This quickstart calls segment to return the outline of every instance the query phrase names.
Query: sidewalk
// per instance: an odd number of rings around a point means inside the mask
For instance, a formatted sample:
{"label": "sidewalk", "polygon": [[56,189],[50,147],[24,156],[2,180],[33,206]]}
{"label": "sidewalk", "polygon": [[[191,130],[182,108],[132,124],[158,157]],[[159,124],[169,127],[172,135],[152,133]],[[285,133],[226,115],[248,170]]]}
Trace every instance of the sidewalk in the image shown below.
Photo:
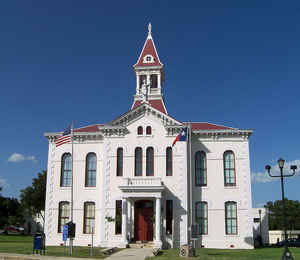
{"label": "sidewalk", "polygon": [[152,252],[152,248],[128,248],[113,254],[107,258],[105,259],[108,260],[143,260],[148,256],[153,256]]}
{"label": "sidewalk", "polygon": [[[137,248],[139,249],[132,248],[128,248],[113,254],[104,259],[107,260],[143,260],[148,256],[153,256],[151,248]],[[39,254],[31,255],[16,254],[10,253],[0,253],[0,260],[85,260],[89,259],[90,260],[94,260],[91,258],[81,258],[63,257],[49,256],[37,255]]]}

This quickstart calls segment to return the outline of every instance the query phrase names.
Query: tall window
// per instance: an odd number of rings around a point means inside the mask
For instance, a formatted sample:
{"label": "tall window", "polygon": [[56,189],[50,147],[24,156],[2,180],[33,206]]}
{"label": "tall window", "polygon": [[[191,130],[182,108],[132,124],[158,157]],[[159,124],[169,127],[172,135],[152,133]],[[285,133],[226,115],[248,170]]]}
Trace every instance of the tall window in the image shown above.
{"label": "tall window", "polygon": [[95,231],[93,229],[92,231],[92,227],[91,223],[93,221],[94,223],[95,219],[95,203],[93,202],[85,202],[84,205],[84,210],[83,233],[88,234],[90,234]]}
{"label": "tall window", "polygon": [[195,213],[196,223],[198,224],[198,228],[197,233],[203,235],[208,234],[208,211],[207,202],[201,201],[200,202],[196,202],[196,208]]}
{"label": "tall window", "polygon": [[173,224],[172,226],[173,218],[173,201],[171,200],[166,200],[166,234],[172,234],[173,230]]}
{"label": "tall window", "polygon": [[157,76],[158,75],[154,74],[150,76],[151,84],[151,88],[157,88],[157,83],[158,79],[157,81]]}
{"label": "tall window", "polygon": [[86,171],[85,186],[88,187],[95,187],[96,185],[96,174],[97,158],[95,153],[89,153],[86,157]]}
{"label": "tall window", "polygon": [[223,156],[224,168],[224,185],[227,186],[235,186],[236,184],[236,179],[235,166],[235,162],[234,153],[231,151],[226,151]]}
{"label": "tall window", "polygon": [[237,203],[233,201],[229,201],[225,203],[225,226],[226,234],[229,235],[234,235],[238,233],[237,230]]}
{"label": "tall window", "polygon": [[146,129],[146,135],[151,135],[152,133],[152,131],[151,126],[147,126]]}
{"label": "tall window", "polygon": [[62,156],[61,167],[61,186],[64,187],[69,187],[71,186],[72,172],[72,160],[71,155],[70,153],[66,153]]}
{"label": "tall window", "polygon": [[123,176],[123,148],[120,148],[120,146],[117,150],[117,176]]}
{"label": "tall window", "polygon": [[146,83],[146,75],[140,75],[140,79],[139,84],[140,82],[140,89],[143,84],[145,80]]}
{"label": "tall window", "polygon": [[154,176],[154,151],[153,147],[148,147],[146,151],[146,176]]}
{"label": "tall window", "polygon": [[135,176],[142,176],[142,149],[141,147],[137,147],[135,150]]}
{"label": "tall window", "polygon": [[172,166],[173,162],[171,161],[173,160],[172,156],[173,158],[172,153],[172,149],[171,147],[167,147],[166,150],[166,176],[172,176]]}
{"label": "tall window", "polygon": [[63,226],[68,222],[69,222],[70,212],[70,206],[69,202],[64,201],[59,203],[58,221],[58,231],[60,234],[63,230]]}
{"label": "tall window", "polygon": [[137,134],[139,135],[143,135],[143,127],[141,126],[140,125],[137,129]]}
{"label": "tall window", "polygon": [[115,234],[121,234],[122,232],[122,200],[117,200],[116,203],[115,220]]}
{"label": "tall window", "polygon": [[198,186],[206,186],[207,184],[207,174],[206,157],[206,153],[202,151],[198,151],[195,155],[195,185]]}

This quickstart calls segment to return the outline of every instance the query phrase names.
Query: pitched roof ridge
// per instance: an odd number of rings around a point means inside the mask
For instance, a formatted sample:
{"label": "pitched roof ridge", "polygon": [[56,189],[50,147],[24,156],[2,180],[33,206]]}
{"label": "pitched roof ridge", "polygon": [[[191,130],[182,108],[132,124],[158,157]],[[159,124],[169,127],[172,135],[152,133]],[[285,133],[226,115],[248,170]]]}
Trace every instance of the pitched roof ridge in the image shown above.
{"label": "pitched roof ridge", "polygon": [[219,124],[207,122],[196,122],[192,121],[190,122],[183,122],[183,124],[193,123],[192,124],[194,123],[207,124],[218,126],[221,127],[229,128],[234,130],[238,130],[238,128],[234,128],[232,127]]}
{"label": "pitched roof ridge", "polygon": [[91,124],[89,125],[78,128],[74,128],[74,130],[78,130],[89,127],[94,126],[100,126],[101,125],[102,126],[106,124]]}

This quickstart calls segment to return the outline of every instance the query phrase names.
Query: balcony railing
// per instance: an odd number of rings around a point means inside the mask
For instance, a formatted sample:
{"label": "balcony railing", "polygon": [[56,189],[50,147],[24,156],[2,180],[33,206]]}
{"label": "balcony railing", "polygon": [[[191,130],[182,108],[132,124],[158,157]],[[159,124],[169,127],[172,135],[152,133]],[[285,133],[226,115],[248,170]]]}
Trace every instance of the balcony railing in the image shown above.
{"label": "balcony railing", "polygon": [[122,182],[122,186],[139,187],[156,186],[161,186],[163,185],[161,179],[162,178],[156,177],[157,178],[152,177],[148,177],[146,178],[123,178]]}

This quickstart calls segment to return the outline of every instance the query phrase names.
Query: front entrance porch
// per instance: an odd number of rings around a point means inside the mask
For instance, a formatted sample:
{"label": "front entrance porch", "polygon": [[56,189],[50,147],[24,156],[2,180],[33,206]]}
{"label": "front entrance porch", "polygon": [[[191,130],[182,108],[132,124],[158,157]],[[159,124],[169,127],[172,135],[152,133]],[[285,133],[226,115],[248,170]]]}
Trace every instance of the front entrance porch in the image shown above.
{"label": "front entrance porch", "polygon": [[164,186],[159,178],[124,178],[124,185],[118,187],[122,190],[123,195],[122,204],[122,233],[124,246],[128,245],[129,241],[148,242],[152,241],[155,247],[162,247],[161,232],[161,199]]}

